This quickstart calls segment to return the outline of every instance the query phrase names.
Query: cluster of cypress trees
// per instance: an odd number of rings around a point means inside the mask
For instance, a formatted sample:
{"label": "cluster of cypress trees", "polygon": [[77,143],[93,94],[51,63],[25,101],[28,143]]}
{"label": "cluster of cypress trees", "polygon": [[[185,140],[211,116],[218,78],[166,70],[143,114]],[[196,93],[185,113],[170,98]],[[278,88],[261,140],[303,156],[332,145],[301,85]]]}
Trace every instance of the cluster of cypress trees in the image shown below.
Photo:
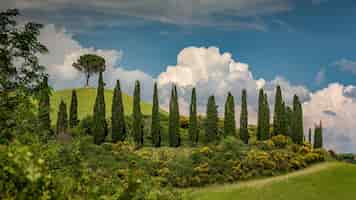
{"label": "cluster of cypress trees", "polygon": [[171,96],[169,106],[169,145],[172,147],[176,147],[180,146],[181,141],[180,132],[180,120],[179,109],[178,98],[177,89],[176,85],[173,85],[171,92]]}
{"label": "cluster of cypress trees", "polygon": [[257,139],[260,140],[266,140],[270,138],[270,112],[269,107],[267,94],[265,93],[263,89],[260,89],[259,92],[259,96],[258,103],[259,101],[258,107],[258,111],[257,130]]}
{"label": "cluster of cypress trees", "polygon": [[[281,88],[277,86],[276,91],[273,121],[273,131],[270,133],[270,110],[267,95],[263,89],[259,89],[257,132],[257,140],[266,140],[270,138],[274,135],[281,134],[291,137],[294,143],[301,144],[304,142],[303,123],[303,115],[302,106],[298,96],[295,95],[293,99],[293,108],[287,106],[283,100]],[[97,144],[104,142],[108,132],[108,127],[105,117],[104,85],[102,71],[99,75],[98,86],[93,115],[93,123],[94,143]],[[112,142],[123,141],[127,138],[127,128],[125,122],[124,108],[121,89],[119,80],[117,82],[114,90],[112,106]],[[177,147],[181,145],[180,127],[180,120],[177,87],[174,84],[172,87],[169,108],[169,145],[172,147]],[[73,89],[70,110],[69,122],[68,123],[66,105],[62,100],[59,107],[57,123],[57,134],[64,133],[67,131],[68,127],[72,128],[78,125],[78,102],[76,91]],[[132,134],[136,145],[142,146],[144,141],[143,124],[143,119],[140,104],[140,83],[136,80],[133,98],[132,127]],[[210,96],[207,103],[205,123],[205,138],[204,142],[208,143],[216,141],[219,135],[218,120],[218,111],[214,96]],[[155,82],[153,93],[153,99],[151,129],[152,145],[156,147],[161,147],[161,133],[158,90],[157,85]],[[197,145],[199,138],[199,129],[197,111],[197,98],[196,89],[192,88],[188,132],[191,145],[193,146]],[[224,136],[236,135],[235,108],[234,99],[233,95],[229,92],[225,103],[224,124],[224,128],[223,132]],[[241,100],[240,127],[239,136],[242,141],[247,144],[249,140],[248,123],[247,94],[246,90],[242,90]],[[49,106],[49,93],[43,93],[40,98],[38,116],[42,127],[46,130],[50,130]],[[314,140],[314,148],[322,148],[322,126],[320,122],[320,125],[315,127]],[[44,79],[41,85],[42,89],[48,88],[48,80]],[[312,136],[309,128],[308,142],[311,143]]]}

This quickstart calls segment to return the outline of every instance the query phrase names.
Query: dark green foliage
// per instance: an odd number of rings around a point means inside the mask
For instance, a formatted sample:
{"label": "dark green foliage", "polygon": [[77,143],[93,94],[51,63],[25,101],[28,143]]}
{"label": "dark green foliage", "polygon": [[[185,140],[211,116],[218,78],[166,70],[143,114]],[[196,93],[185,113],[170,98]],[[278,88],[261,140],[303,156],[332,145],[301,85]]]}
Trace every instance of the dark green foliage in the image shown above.
{"label": "dark green foliage", "polygon": [[[34,107],[32,100],[37,97],[36,94],[39,86],[46,75],[44,71],[44,67],[40,65],[37,56],[48,51],[46,47],[38,41],[38,37],[40,34],[40,30],[43,26],[40,24],[29,22],[19,26],[15,19],[20,14],[17,9],[6,10],[0,13],[0,143],[5,143],[11,140],[16,135],[26,131],[32,131],[38,118],[30,108]],[[48,127],[47,121],[45,127]]]}
{"label": "dark green foliage", "polygon": [[273,123],[273,135],[284,134],[283,132],[284,126],[283,117],[284,119],[284,108],[282,94],[281,87],[278,85],[276,89],[275,102],[274,110]]}
{"label": "dark green foliage", "polygon": [[177,89],[175,85],[172,88],[170,101],[169,110],[169,143],[171,147],[176,147],[180,146],[181,139],[180,136],[180,122],[179,109],[178,98]]}
{"label": "dark green foliage", "polygon": [[153,146],[158,147],[162,146],[161,145],[161,134],[160,121],[159,104],[157,87],[157,83],[154,84],[153,101],[152,111],[151,128],[151,133]]}
{"label": "dark green foliage", "polygon": [[68,127],[68,123],[67,108],[65,103],[63,102],[65,101],[61,101],[60,105],[59,106],[59,110],[57,116],[57,120],[56,133],[57,135],[66,134],[67,132]]}
{"label": "dark green foliage", "polygon": [[247,96],[245,88],[242,92],[241,107],[240,124],[240,137],[242,141],[246,144],[248,144],[249,139],[248,124],[248,118],[247,101]]}
{"label": "dark green foliage", "polygon": [[205,123],[205,142],[208,143],[212,142],[216,142],[218,134],[218,117],[217,106],[215,102],[215,98],[214,96],[210,96],[208,100],[207,107]]}
{"label": "dark green foliage", "polygon": [[280,134],[285,135],[283,136],[288,136],[288,119],[287,110],[286,110],[287,108],[285,102],[282,102],[281,117],[282,115],[281,122],[281,130]]}
{"label": "dark green foliage", "polygon": [[88,87],[89,85],[89,80],[91,75],[97,73],[106,71],[105,70],[105,60],[103,57],[93,54],[87,54],[80,56],[80,58],[74,63],[71,65],[79,71],[83,72],[84,73],[86,78],[86,82],[85,86]]}
{"label": "dark green foliage", "polygon": [[294,114],[293,110],[290,106],[286,106],[285,109],[286,125],[287,130],[286,135],[287,136],[292,137],[293,133],[293,118]]}
{"label": "dark green foliage", "polygon": [[225,137],[230,135],[235,136],[236,134],[236,130],[235,111],[235,107],[234,98],[230,92],[229,92],[225,103],[224,122],[224,135]]}
{"label": "dark green foliage", "polygon": [[94,142],[95,144],[99,144],[103,143],[107,134],[107,125],[105,115],[106,117],[105,109],[104,88],[103,73],[101,72],[100,71],[99,76],[97,94],[94,107],[93,117],[94,125],[93,129],[94,137]]}
{"label": "dark green foliage", "polygon": [[309,128],[308,133],[308,140],[309,144],[312,144],[312,132],[311,128]]}
{"label": "dark green foliage", "polygon": [[323,138],[322,127],[322,123],[320,120],[320,124],[316,126],[315,125],[314,132],[314,148],[323,148]]}
{"label": "dark green foliage", "polygon": [[292,129],[292,138],[294,143],[299,144],[303,144],[304,131],[303,124],[303,115],[301,102],[299,100],[298,96],[294,95],[293,102],[293,112]]}
{"label": "dark green foliage", "polygon": [[121,89],[119,80],[117,80],[116,85],[114,90],[112,106],[112,120],[111,118],[112,124],[112,141],[115,142],[120,141],[124,141],[127,135],[126,130],[125,120],[124,111],[124,107],[123,102]]}
{"label": "dark green foliage", "polygon": [[45,131],[46,131],[49,133],[51,132],[51,128],[50,111],[50,89],[48,85],[48,78],[46,77],[45,76],[40,86],[40,92],[39,90],[40,95],[39,95],[38,114],[38,121],[40,129],[40,130]]}
{"label": "dark green foliage", "polygon": [[270,138],[270,132],[269,134],[270,124],[270,114],[268,100],[267,94],[265,94],[263,89],[260,89],[259,92],[259,96],[258,113],[257,132],[257,139],[260,140],[266,140]]}
{"label": "dark green foliage", "polygon": [[133,114],[132,112],[133,118],[133,124],[132,131],[135,143],[139,147],[143,145],[143,125],[141,109],[140,104],[141,103],[140,96],[140,83],[141,82],[137,81],[135,83],[134,95],[133,106]]}
{"label": "dark green foliage", "polygon": [[197,144],[198,142],[199,136],[199,132],[197,114],[197,107],[196,96],[196,92],[195,88],[192,89],[191,100],[190,108],[189,123],[189,130],[188,130],[191,143],[193,146]]}
{"label": "dark green foliage", "polygon": [[79,122],[78,117],[78,102],[77,95],[75,90],[72,90],[72,94],[70,108],[70,117],[69,121],[70,123],[70,128],[73,128],[77,126]]}

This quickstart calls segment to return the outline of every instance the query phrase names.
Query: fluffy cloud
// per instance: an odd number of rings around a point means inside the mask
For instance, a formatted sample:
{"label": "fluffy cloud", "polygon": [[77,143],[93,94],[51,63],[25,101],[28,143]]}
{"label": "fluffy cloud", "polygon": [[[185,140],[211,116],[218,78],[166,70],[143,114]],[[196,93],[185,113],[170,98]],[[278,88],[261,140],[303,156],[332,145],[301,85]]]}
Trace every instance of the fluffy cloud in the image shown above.
{"label": "fluffy cloud", "polygon": [[345,86],[334,82],[327,87],[312,94],[310,101],[304,103],[303,107],[304,109],[304,119],[306,127],[313,127],[314,123],[318,123],[318,120],[322,120],[324,131],[325,144],[327,148],[335,149],[344,152],[356,152],[356,135],[355,131],[356,127],[354,120],[356,117],[356,105],[355,86]]}
{"label": "fluffy cloud", "polygon": [[[72,37],[65,29],[59,29],[52,25],[46,25],[42,31],[39,39],[50,51],[48,54],[40,55],[40,63],[46,66],[47,71],[50,76],[50,82],[56,89],[76,87],[81,87],[84,83],[84,76],[72,67],[72,63],[76,61],[82,54],[93,53],[99,55],[105,58],[106,62],[106,70],[104,74],[104,77],[107,87],[113,87],[117,79],[121,79],[121,85],[126,92],[132,93],[135,80],[140,80],[143,84],[142,88],[146,91],[152,91],[153,81],[152,77],[138,70],[130,71],[120,67],[115,67],[122,57],[123,53],[120,51],[105,49],[84,48],[76,41]],[[91,84],[96,86],[96,78],[95,76],[91,78]],[[148,99],[151,95],[147,92],[142,94],[144,98]]]}
{"label": "fluffy cloud", "polygon": [[341,70],[353,73],[354,74],[356,74],[356,62],[354,61],[343,58],[343,59],[340,60],[335,62],[334,65],[340,68]]}

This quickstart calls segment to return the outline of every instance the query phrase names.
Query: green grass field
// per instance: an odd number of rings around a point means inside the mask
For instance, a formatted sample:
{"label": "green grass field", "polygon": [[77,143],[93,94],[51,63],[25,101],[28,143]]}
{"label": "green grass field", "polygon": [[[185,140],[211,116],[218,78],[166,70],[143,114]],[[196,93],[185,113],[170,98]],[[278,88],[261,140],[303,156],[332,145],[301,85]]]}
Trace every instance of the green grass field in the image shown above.
{"label": "green grass field", "polygon": [[[76,88],[78,100],[78,109],[79,119],[83,119],[82,118],[92,114],[93,110],[94,102],[95,102],[96,94],[97,93],[95,88]],[[56,123],[57,114],[59,104],[62,98],[67,105],[68,111],[70,104],[71,99],[71,95],[72,89],[68,89],[66,90],[53,91],[51,98],[51,115],[52,123]],[[113,95],[113,90],[106,89],[105,92],[106,112],[106,116],[109,117],[111,116],[111,107]],[[126,115],[131,115],[132,111],[133,98],[127,94],[123,93],[124,110]],[[142,113],[145,115],[150,115],[152,108],[151,104],[142,102],[141,107]]]}
{"label": "green grass field", "polygon": [[235,184],[220,186],[213,186],[200,189],[194,189],[191,195],[194,200],[248,200],[350,200],[356,198],[356,165],[332,162],[333,163],[325,163],[316,165],[301,171],[296,172],[281,176],[265,179],[248,181]]}

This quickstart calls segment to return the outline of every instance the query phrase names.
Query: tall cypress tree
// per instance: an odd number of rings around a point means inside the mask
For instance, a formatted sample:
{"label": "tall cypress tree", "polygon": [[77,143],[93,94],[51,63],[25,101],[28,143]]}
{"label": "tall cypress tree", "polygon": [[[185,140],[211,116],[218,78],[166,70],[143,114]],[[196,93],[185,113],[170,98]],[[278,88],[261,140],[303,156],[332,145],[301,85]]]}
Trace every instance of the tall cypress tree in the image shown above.
{"label": "tall cypress tree", "polygon": [[59,106],[59,109],[57,115],[57,121],[56,130],[56,134],[59,135],[67,133],[68,126],[67,109],[66,105],[62,99]]}
{"label": "tall cypress tree", "polygon": [[154,84],[153,101],[152,113],[151,126],[151,133],[153,146],[158,147],[160,147],[161,143],[161,138],[160,125],[160,121],[159,104],[157,87],[157,83]]}
{"label": "tall cypress tree", "polygon": [[323,148],[323,139],[322,128],[322,124],[320,120],[320,124],[315,127],[314,130],[314,148]]}
{"label": "tall cypress tree", "polygon": [[268,97],[266,93],[265,93],[264,97],[263,108],[263,135],[262,139],[265,140],[270,138],[270,111],[268,101]]}
{"label": "tall cypress tree", "polygon": [[286,125],[287,133],[286,131],[286,136],[292,137],[293,129],[293,124],[292,126],[293,120],[293,110],[290,106],[286,106],[285,109]]}
{"label": "tall cypress tree", "polygon": [[132,129],[135,142],[137,146],[142,146],[144,141],[143,140],[143,129],[142,116],[140,104],[141,100],[140,99],[140,83],[141,82],[137,81],[135,83],[134,95],[133,106],[133,127]]}
{"label": "tall cypress tree", "polygon": [[247,101],[247,96],[245,88],[243,91],[242,89],[241,104],[240,122],[240,137],[242,141],[246,144],[248,144],[249,139],[248,126],[248,118]]}
{"label": "tall cypress tree", "polygon": [[71,102],[70,107],[70,114],[69,118],[70,128],[73,128],[77,126],[79,121],[78,118],[78,104],[77,95],[75,90],[72,90]]}
{"label": "tall cypress tree", "polygon": [[215,102],[215,98],[214,96],[210,96],[208,100],[207,106],[207,110],[205,124],[205,142],[209,143],[217,140],[218,128],[218,117],[217,106]]}
{"label": "tall cypress tree", "polygon": [[127,136],[126,129],[125,120],[124,107],[123,102],[121,89],[119,80],[117,80],[116,85],[114,91],[112,103],[112,119],[111,117],[112,125],[112,141],[115,142],[119,141],[123,141],[125,140]]}
{"label": "tall cypress tree", "polygon": [[198,122],[197,117],[197,110],[196,93],[196,89],[194,88],[192,89],[191,100],[190,108],[189,123],[189,130],[188,130],[191,143],[194,147],[198,142],[199,136]]}
{"label": "tall cypress tree", "polygon": [[276,89],[275,102],[274,110],[273,123],[273,134],[275,135],[279,134],[283,134],[283,112],[284,108],[282,94],[280,86],[278,85]]}
{"label": "tall cypress tree", "polygon": [[178,147],[180,144],[180,135],[179,131],[180,127],[179,120],[179,113],[178,98],[177,89],[175,85],[172,88],[170,101],[169,114],[169,142],[171,147]]}
{"label": "tall cypress tree", "polygon": [[311,128],[309,128],[308,135],[308,140],[309,144],[312,144],[312,132]]}
{"label": "tall cypress tree", "polygon": [[106,117],[105,108],[104,89],[103,72],[100,72],[99,75],[98,83],[97,94],[94,107],[94,112],[93,116],[94,126],[93,130],[94,136],[94,143],[99,145],[99,144],[103,143],[107,134],[107,125],[105,115]]}
{"label": "tall cypress tree", "polygon": [[284,101],[282,102],[281,113],[281,130],[280,134],[281,134],[285,136],[289,135],[288,134],[288,120],[287,107]]}
{"label": "tall cypress tree", "polygon": [[262,140],[264,139],[263,134],[264,136],[264,119],[265,113],[264,96],[264,91],[262,88],[259,90],[258,107],[258,112],[257,129],[257,138],[258,140]]}
{"label": "tall cypress tree", "polygon": [[40,129],[49,133],[51,132],[51,128],[50,111],[50,89],[48,85],[48,78],[46,77],[45,76],[41,84],[40,85],[40,92],[38,108],[38,118]]}
{"label": "tall cypress tree", "polygon": [[180,113],[179,109],[178,96],[177,87],[175,84],[174,88],[175,96],[175,102],[174,100],[175,106],[175,118],[176,124],[175,122],[176,136],[177,140],[176,143],[176,147],[180,146],[181,144],[180,127]]}
{"label": "tall cypress tree", "polygon": [[225,103],[224,122],[224,136],[233,135],[235,136],[236,132],[236,128],[235,113],[235,109],[234,98],[230,92],[229,92]]}
{"label": "tall cypress tree", "polygon": [[303,126],[303,117],[302,108],[301,104],[297,95],[294,95],[293,102],[293,120],[292,127],[293,133],[292,137],[293,141],[297,144],[303,144],[304,129]]}

